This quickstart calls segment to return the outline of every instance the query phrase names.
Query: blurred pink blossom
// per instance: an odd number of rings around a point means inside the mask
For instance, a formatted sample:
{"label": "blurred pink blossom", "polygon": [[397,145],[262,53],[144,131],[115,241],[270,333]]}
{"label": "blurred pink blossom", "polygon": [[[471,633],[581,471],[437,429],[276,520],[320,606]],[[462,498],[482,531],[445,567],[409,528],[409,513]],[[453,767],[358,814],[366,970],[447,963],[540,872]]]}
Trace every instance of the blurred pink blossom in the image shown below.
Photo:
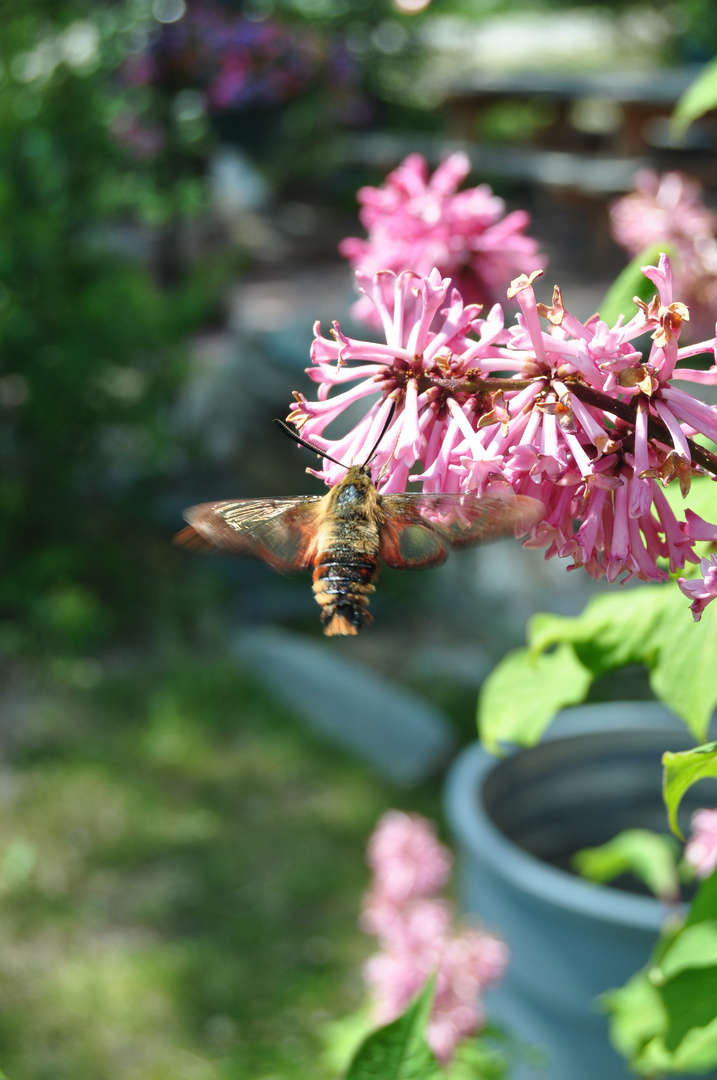
{"label": "blurred pink blossom", "polygon": [[[534,274],[516,279],[509,290],[521,309],[514,324],[506,329],[499,304],[484,317],[434,268],[427,277],[383,270],[371,277],[357,272],[359,288],[374,306],[383,328],[385,343],[349,339],[334,322],[331,340],[322,336],[317,323],[309,376],[320,385],[315,402],[300,394],[289,417],[311,441],[342,463],[360,461],[386,427],[375,458],[377,485],[384,492],[405,490],[408,480],[421,481],[425,492],[482,492],[501,484],[542,501],[546,511],[525,543],[571,559],[595,578],[664,581],[668,575],[657,561],[664,558],[673,572],[697,560],[693,537],[681,527],[661,488],[676,479],[686,495],[693,472],[717,472],[717,457],[692,440],[698,432],[717,443],[717,409],[672,384],[672,379],[717,384],[717,364],[705,371],[683,366],[700,353],[716,354],[714,333],[704,342],[680,349],[678,339],[690,312],[673,297],[670,263],[663,255],[658,265],[642,268],[658,291],[648,306],[639,300],[632,316],[610,327],[596,315],[583,323],[566,310],[557,285],[550,306],[537,302],[533,288]],[[364,415],[348,433],[332,441],[322,433],[353,403],[364,403]],[[331,485],[343,477],[344,468],[325,460],[318,475]],[[641,350],[646,337],[650,347],[645,359]]]}
{"label": "blurred pink blossom", "polygon": [[443,887],[449,879],[452,862],[451,853],[438,840],[434,824],[423,817],[391,810],[382,817],[369,842],[368,861],[374,876],[375,888],[396,904],[416,897],[431,895]]}
{"label": "blurred pink blossom", "polygon": [[467,929],[446,942],[438,972],[436,995],[427,1034],[427,1039],[437,1058],[444,1063],[450,1060],[458,1043],[478,1031],[485,1022],[485,1014],[480,998],[481,991],[499,981],[503,976],[508,960],[507,946],[500,940],[482,931]]}
{"label": "blurred pink blossom", "polygon": [[671,250],[675,287],[682,300],[690,309],[692,338],[704,337],[713,334],[717,309],[717,217],[702,201],[701,184],[678,172],[669,172],[661,175],[651,170],[641,170],[636,177],[636,190],[614,202],[610,208],[614,240],[633,257],[653,245],[663,245]]}
{"label": "blurred pink blossom", "polygon": [[[546,263],[545,256],[538,255],[538,242],[524,234],[531,219],[526,211],[518,210],[506,215],[504,203],[486,183],[460,192],[457,188],[470,172],[470,161],[464,153],[458,152],[446,158],[429,178],[427,162],[419,153],[411,154],[389,174],[381,187],[363,187],[356,196],[362,205],[360,219],[368,234],[367,239],[345,238],[338,248],[355,270],[372,276],[385,268],[397,272],[411,270],[420,275],[428,275],[434,266],[445,276],[451,276],[467,303],[493,303],[502,297],[511,279],[521,272],[529,272]],[[358,319],[378,326],[375,309],[367,296],[356,301],[352,314]],[[390,303],[392,290],[386,287],[386,299]]]}
{"label": "blurred pink blossom", "polygon": [[692,814],[691,825],[692,834],[685,847],[685,859],[693,867],[698,878],[703,879],[711,875],[717,866],[717,809],[701,809]]}
{"label": "blurred pink blossom", "polygon": [[[470,928],[454,933],[452,907],[434,894],[446,883],[451,863],[450,853],[436,839],[434,826],[422,817],[391,811],[381,819],[369,843],[368,860],[375,874],[364,902],[362,925],[365,931],[378,938],[382,950],[367,961],[363,973],[373,998],[375,1023],[385,1025],[403,1013],[411,999],[434,973],[437,977],[435,998],[426,1037],[437,1058],[445,1063],[451,1059],[458,1043],[479,1030],[485,1020],[479,993],[502,977],[507,961],[507,946],[485,931]],[[421,864],[425,857],[428,869]]]}

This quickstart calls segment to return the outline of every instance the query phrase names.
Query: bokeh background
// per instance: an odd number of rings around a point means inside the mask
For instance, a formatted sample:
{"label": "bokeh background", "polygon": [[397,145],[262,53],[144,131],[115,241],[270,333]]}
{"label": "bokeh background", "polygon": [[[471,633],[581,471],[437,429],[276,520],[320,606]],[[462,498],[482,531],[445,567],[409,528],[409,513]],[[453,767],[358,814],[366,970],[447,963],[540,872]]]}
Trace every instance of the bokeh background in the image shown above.
{"label": "bokeh background", "polygon": [[[677,142],[667,120],[679,95],[717,50],[717,9],[710,0],[595,5],[511,0],[94,0],[5,0],[0,19],[0,1066],[11,1080],[317,1080],[334,1075],[322,1056],[322,1029],[361,1002],[360,964],[370,950],[355,923],[366,878],[362,849],[376,819],[390,805],[440,815],[440,776],[453,751],[474,736],[475,693],[494,662],[523,638],[526,617],[538,609],[577,613],[593,586],[513,542],[462,554],[427,575],[390,574],[372,602],[376,625],[356,640],[323,640],[308,577],[283,579],[261,564],[195,558],[170,546],[185,505],[215,498],[317,492],[309,455],[281,437],[270,420],[287,415],[292,390],[311,390],[306,374],[313,321],[338,319],[351,332],[352,279],[336,248],[341,237],[360,234],[355,193],[419,150],[432,165],[458,147],[472,158],[471,183],[488,182],[509,207],[530,210],[530,231],[550,260],[542,300],[559,281],[568,309],[589,316],[627,258],[610,237],[608,204],[633,186],[638,169],[681,170],[702,183],[709,206],[717,195],[716,130],[709,114]],[[594,693],[639,695],[646,690],[637,672]]]}

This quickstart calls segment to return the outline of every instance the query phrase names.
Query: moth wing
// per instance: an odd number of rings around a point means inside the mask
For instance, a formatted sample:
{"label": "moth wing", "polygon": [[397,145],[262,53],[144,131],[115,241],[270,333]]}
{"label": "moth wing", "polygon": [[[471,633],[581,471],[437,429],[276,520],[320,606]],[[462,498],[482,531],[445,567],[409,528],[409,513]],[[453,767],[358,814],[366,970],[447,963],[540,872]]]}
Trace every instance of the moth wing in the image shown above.
{"label": "moth wing", "polygon": [[322,496],[297,496],[275,498],[235,500],[197,505],[186,510],[183,515],[190,524],[174,537],[174,543],[194,551],[219,551],[238,556],[260,558],[282,573],[306,568],[313,563],[316,528]]}
{"label": "moth wing", "polygon": [[469,546],[504,536],[525,533],[544,513],[543,503],[535,499],[507,491],[478,495],[455,493],[406,493],[383,495],[381,501],[386,520],[382,533],[382,558],[388,566],[407,569],[420,569],[440,565],[447,556],[446,545],[454,547]]}
{"label": "moth wing", "polygon": [[423,521],[418,508],[414,503],[412,495],[392,494],[381,496],[381,507],[384,513],[384,521],[380,531],[380,555],[384,564],[395,569],[429,569],[440,565],[446,560],[448,553],[444,539],[432,525]]}
{"label": "moth wing", "polygon": [[429,569],[440,565],[447,560],[448,551],[441,537],[436,530],[419,522],[404,523],[394,522],[384,526],[381,532],[380,556],[384,564],[395,569]]}

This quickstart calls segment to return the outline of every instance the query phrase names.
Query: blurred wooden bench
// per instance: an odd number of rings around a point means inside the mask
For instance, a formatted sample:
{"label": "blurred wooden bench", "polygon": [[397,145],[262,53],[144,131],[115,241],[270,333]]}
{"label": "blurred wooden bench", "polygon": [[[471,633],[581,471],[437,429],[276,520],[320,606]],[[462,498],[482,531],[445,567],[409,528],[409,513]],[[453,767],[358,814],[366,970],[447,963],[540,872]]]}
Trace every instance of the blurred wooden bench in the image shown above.
{"label": "blurred wooden bench", "polygon": [[[668,120],[678,99],[702,68],[698,65],[647,71],[590,72],[582,74],[527,71],[507,73],[471,73],[444,87],[445,136],[378,132],[346,134],[339,144],[339,157],[345,162],[389,170],[411,151],[422,152],[432,164],[452,148],[466,151],[479,175],[487,179],[499,177],[537,187],[562,188],[591,197],[622,193],[633,187],[635,174],[640,168],[683,169],[702,181],[706,188],[717,189],[717,113],[713,112],[689,128],[683,144],[671,142]],[[475,136],[482,116],[498,103],[544,101],[552,105],[552,120],[529,142],[519,144],[481,141]],[[607,103],[618,122],[605,132],[581,130],[575,123],[586,104]]]}

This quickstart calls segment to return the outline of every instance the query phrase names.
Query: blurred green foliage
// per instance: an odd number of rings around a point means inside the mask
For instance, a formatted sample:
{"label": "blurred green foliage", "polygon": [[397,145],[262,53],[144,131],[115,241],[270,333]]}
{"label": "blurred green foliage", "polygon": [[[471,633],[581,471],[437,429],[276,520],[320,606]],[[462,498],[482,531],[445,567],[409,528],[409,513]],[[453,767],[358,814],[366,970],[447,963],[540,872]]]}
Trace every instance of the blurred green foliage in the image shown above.
{"label": "blurred green foliage", "polygon": [[157,280],[166,244],[154,226],[166,224],[176,234],[179,222],[202,205],[194,152],[182,155],[173,147],[171,184],[164,152],[150,160],[132,154],[117,136],[116,120],[131,104],[115,71],[131,44],[139,5],[131,3],[103,7],[75,0],[59,4],[24,0],[5,4],[0,42],[0,233],[0,559],[5,570],[0,585],[0,639],[7,649],[30,646],[79,650],[137,616],[139,604],[146,610],[152,539],[145,524],[150,487],[171,459],[167,411],[185,370],[183,339],[207,312],[207,295],[175,263],[171,284]]}

